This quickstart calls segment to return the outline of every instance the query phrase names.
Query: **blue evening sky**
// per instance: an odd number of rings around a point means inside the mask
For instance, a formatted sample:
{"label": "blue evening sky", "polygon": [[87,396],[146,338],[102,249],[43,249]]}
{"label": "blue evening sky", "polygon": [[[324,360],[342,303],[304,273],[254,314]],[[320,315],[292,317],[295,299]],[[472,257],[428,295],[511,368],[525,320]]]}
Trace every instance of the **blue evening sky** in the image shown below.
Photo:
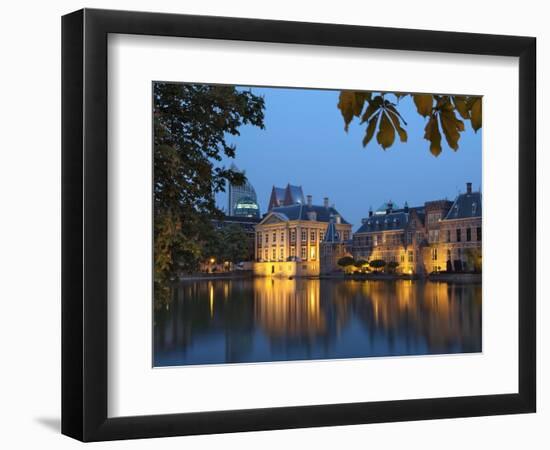
{"label": "blue evening sky", "polygon": [[[242,126],[240,136],[228,138],[237,148],[235,163],[245,174],[256,190],[262,214],[266,212],[272,185],[283,187],[289,183],[303,186],[304,195],[312,194],[314,204],[321,204],[326,195],[343,217],[357,229],[363,217],[368,215],[369,206],[376,208],[390,199],[400,207],[407,201],[410,206],[422,205],[424,201],[446,198],[453,200],[460,191],[465,192],[465,182],[472,181],[474,191],[481,188],[481,129],[475,134],[467,121],[459,142],[459,148],[456,152],[449,148],[443,138],[443,152],[436,158],[429,152],[429,142],[423,139],[426,120],[418,114],[410,96],[400,100],[398,109],[407,123],[408,142],[402,144],[397,137],[394,145],[385,151],[376,143],[376,135],[365,149],[361,144],[365,131],[365,124],[361,125],[356,117],[350,125],[349,132],[345,132],[343,119],[337,107],[339,91],[252,87],[252,92],[265,98],[265,129],[261,130],[251,126]],[[217,195],[219,207],[227,208],[227,193]],[[222,164],[228,165],[231,160],[225,159]]]}

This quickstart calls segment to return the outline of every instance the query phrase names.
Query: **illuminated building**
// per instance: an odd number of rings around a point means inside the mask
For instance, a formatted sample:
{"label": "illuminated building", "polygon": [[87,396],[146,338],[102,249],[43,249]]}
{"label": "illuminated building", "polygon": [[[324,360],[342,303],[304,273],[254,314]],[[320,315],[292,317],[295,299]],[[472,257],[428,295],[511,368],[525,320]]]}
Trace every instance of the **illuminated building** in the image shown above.
{"label": "illuminated building", "polygon": [[312,197],[308,195],[306,203],[299,203],[286,206],[273,207],[256,227],[256,261],[254,265],[254,274],[262,276],[301,276],[320,275],[320,244],[324,239],[332,217],[334,228],[343,241],[350,240],[352,225],[345,221],[334,206],[329,206],[329,200],[325,197],[323,205],[313,205]]}
{"label": "illuminated building", "polygon": [[368,217],[362,220],[362,224],[353,237],[352,252],[355,259],[374,260],[384,260],[387,264],[391,262],[398,264],[396,271],[401,273],[420,274],[449,270],[458,271],[481,271],[481,234],[482,224],[481,193],[472,191],[471,183],[467,183],[466,192],[458,195],[454,202],[446,200],[429,201],[418,207],[409,207],[406,203],[403,208],[396,208],[391,201],[384,205],[375,212],[370,211]]}

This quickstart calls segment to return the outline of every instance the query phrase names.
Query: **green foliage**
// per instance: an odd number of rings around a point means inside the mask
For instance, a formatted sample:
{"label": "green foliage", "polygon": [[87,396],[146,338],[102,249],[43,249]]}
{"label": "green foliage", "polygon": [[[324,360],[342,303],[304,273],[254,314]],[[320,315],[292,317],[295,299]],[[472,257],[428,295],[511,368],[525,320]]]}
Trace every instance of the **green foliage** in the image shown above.
{"label": "green foliage", "polygon": [[233,86],[217,86],[196,84],[154,83],[153,89],[154,127],[154,259],[155,305],[160,306],[168,300],[167,285],[181,273],[196,270],[200,262],[206,257],[207,245],[213,234],[212,220],[222,215],[215,205],[215,193],[225,190],[227,182],[241,184],[246,181],[243,174],[224,167],[216,167],[216,162],[221,161],[223,155],[233,158],[237,149],[226,141],[227,136],[239,136],[239,127],[246,123],[263,129],[264,100],[248,91],[239,91]]}
{"label": "green foliage", "polygon": [[[482,126],[482,98],[475,96],[453,96],[421,94],[393,93],[397,101],[408,96],[412,97],[418,114],[428,119],[424,130],[424,138],[430,142],[429,149],[434,156],[438,156],[442,152],[441,139],[443,134],[449,147],[456,151],[459,147],[460,135],[465,129],[463,120],[469,120],[473,129],[477,132]],[[343,117],[346,132],[354,117],[360,118],[360,124],[367,123],[365,134],[362,143],[364,148],[372,139],[377,129],[376,138],[379,145],[385,150],[393,145],[397,133],[401,142],[407,142],[408,136],[404,126],[408,126],[397,109],[397,104],[385,98],[392,93],[353,91],[340,91],[338,106]],[[457,114],[463,119],[458,119]]]}
{"label": "green foliage", "polygon": [[237,263],[248,259],[251,251],[250,246],[250,241],[245,231],[238,224],[230,224],[222,228],[213,232],[211,237],[206,244],[204,252],[205,259],[215,258],[219,262],[226,262]]}
{"label": "green foliage", "polygon": [[399,263],[395,261],[389,261],[386,266],[386,270],[390,273],[395,273],[396,269],[399,267]]}
{"label": "green foliage", "polygon": [[380,259],[377,259],[370,261],[369,264],[370,267],[376,270],[382,269],[386,266],[386,262],[384,260]]}
{"label": "green foliage", "polygon": [[478,273],[482,273],[482,254],[481,249],[477,248],[468,248],[465,252],[466,259],[469,267],[473,268],[474,272]]}
{"label": "green foliage", "polygon": [[353,258],[349,256],[345,256],[341,258],[337,261],[337,263],[338,265],[345,268],[345,267],[352,266],[356,263],[355,262]]}

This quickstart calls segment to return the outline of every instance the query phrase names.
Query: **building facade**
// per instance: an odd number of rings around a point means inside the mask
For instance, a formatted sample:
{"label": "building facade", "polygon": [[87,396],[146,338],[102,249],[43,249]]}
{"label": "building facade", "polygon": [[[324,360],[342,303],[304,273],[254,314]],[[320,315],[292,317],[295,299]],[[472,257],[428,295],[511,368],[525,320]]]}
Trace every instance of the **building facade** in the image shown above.
{"label": "building facade", "polygon": [[307,196],[307,202],[272,208],[255,228],[256,236],[255,244],[256,260],[254,267],[254,274],[261,276],[312,276],[321,274],[320,243],[324,240],[331,218],[334,223],[334,228],[343,241],[350,240],[352,233],[352,225],[345,221],[336,209],[328,204],[328,198],[324,199],[324,205],[313,205],[311,196]]}
{"label": "building facade", "polygon": [[471,183],[467,183],[466,192],[458,195],[454,202],[446,200],[429,201],[418,207],[409,207],[406,203],[403,208],[395,208],[392,202],[388,202],[375,212],[370,211],[368,217],[362,220],[362,224],[353,237],[352,252],[355,259],[363,259],[367,261],[382,260],[387,264],[391,262],[398,264],[396,271],[402,273],[423,275],[434,272],[445,271],[481,271],[481,238],[482,220],[481,193],[472,191]]}

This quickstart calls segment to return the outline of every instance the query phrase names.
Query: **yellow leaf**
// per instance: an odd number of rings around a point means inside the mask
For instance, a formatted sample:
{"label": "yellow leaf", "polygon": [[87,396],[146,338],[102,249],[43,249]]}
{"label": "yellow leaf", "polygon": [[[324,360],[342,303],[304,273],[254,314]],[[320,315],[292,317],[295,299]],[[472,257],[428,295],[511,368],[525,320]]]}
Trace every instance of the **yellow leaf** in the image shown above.
{"label": "yellow leaf", "polygon": [[373,136],[378,118],[377,116],[373,117],[372,117],[368,124],[365,136],[362,143],[364,148],[369,143]]}
{"label": "yellow leaf", "polygon": [[395,130],[390,121],[385,114],[383,114],[380,121],[379,130],[377,134],[377,142],[381,145],[383,149],[390,147],[393,143],[395,139]]}
{"label": "yellow leaf", "polygon": [[456,116],[453,111],[445,111],[440,113],[440,117],[441,125],[447,141],[450,147],[454,150],[458,150],[458,142],[460,138],[460,134],[459,131],[464,131],[464,126],[463,122],[456,118]]}
{"label": "yellow leaf", "polygon": [[433,155],[437,157],[442,152],[441,143],[441,135],[436,115],[432,115],[425,128],[424,138],[430,142],[430,151]]}
{"label": "yellow leaf", "polygon": [[417,109],[418,113],[425,117],[429,116],[431,114],[433,106],[433,96],[428,94],[414,94],[413,99]]}
{"label": "yellow leaf", "polygon": [[405,129],[402,128],[399,120],[398,116],[390,111],[388,111],[388,114],[400,138],[401,143],[402,142],[406,142],[408,137]]}
{"label": "yellow leaf", "polygon": [[482,126],[482,101],[481,97],[477,97],[472,99],[470,108],[471,114],[471,124],[473,129],[477,132]]}
{"label": "yellow leaf", "polygon": [[347,131],[350,124],[354,116],[359,117],[363,108],[365,101],[369,98],[371,94],[367,92],[345,91],[340,92],[338,107],[340,110],[345,122],[345,130]]}
{"label": "yellow leaf", "polygon": [[454,96],[453,100],[454,100],[455,107],[458,112],[463,119],[470,119],[470,113],[467,102],[467,98],[463,96]]}

